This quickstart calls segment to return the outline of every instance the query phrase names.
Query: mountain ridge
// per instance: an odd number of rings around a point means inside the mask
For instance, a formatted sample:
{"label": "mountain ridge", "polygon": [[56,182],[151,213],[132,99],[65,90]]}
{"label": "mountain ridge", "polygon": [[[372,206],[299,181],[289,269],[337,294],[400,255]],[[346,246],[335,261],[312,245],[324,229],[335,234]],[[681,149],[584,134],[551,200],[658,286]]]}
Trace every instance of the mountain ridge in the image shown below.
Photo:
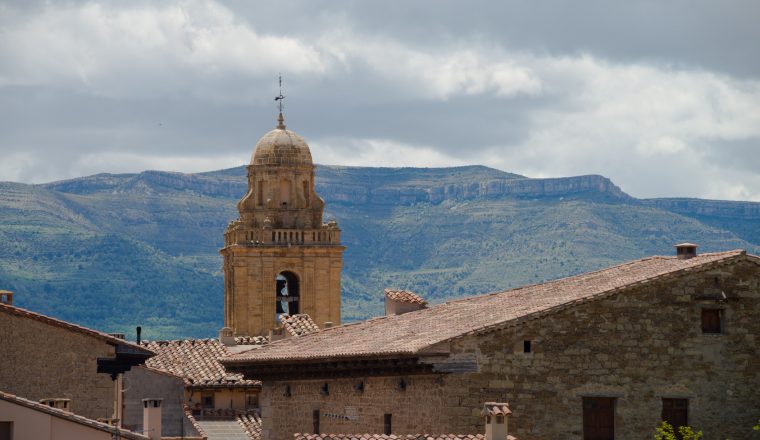
{"label": "mountain ridge", "polygon": [[[760,203],[677,198],[635,199],[606,177],[597,175],[534,179],[481,166],[442,168],[374,168],[319,165],[317,169],[317,191],[326,201],[325,218],[338,218],[346,248],[343,279],[344,315],[346,320],[362,319],[382,313],[382,289],[389,286],[414,290],[434,302],[513,287],[574,274],[649,255],[671,253],[674,242],[697,241],[705,251],[743,248],[753,253],[760,252]],[[0,249],[0,287],[15,290],[18,305],[96,328],[129,333],[135,325],[144,325],[147,337],[209,337],[221,326],[222,290],[219,250],[225,225],[237,216],[236,205],[247,189],[244,166],[191,174],[160,171],[118,174],[101,174],[35,185],[0,182],[0,239],[7,245]]]}

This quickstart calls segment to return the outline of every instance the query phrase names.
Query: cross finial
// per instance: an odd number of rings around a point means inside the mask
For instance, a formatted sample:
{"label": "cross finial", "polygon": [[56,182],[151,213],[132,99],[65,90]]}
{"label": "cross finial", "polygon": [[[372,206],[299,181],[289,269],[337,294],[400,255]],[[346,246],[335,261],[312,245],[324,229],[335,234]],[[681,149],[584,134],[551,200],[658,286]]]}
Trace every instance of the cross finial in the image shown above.
{"label": "cross finial", "polygon": [[279,110],[278,122],[277,129],[285,129],[284,118],[282,113],[283,107],[283,101],[285,97],[282,93],[282,78],[281,73],[278,78],[279,80],[279,95],[274,98],[275,101],[278,102]]}

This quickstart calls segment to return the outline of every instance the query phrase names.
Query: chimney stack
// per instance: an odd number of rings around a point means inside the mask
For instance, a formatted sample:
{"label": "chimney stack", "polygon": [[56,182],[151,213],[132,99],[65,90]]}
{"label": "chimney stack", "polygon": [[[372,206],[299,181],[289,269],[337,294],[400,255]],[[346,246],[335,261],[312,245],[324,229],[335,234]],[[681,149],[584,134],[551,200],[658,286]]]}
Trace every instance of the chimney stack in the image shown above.
{"label": "chimney stack", "polygon": [[136,329],[136,343],[138,346],[141,342],[141,326],[137,326]]}
{"label": "chimney stack", "polygon": [[675,245],[676,251],[676,255],[678,259],[689,259],[697,256],[697,249],[698,245],[691,243],[681,243]]}
{"label": "chimney stack", "polygon": [[427,301],[418,295],[410,291],[386,288],[384,291],[385,299],[385,312],[386,316],[395,315],[399,315],[410,312],[427,308]]}
{"label": "chimney stack", "polygon": [[514,438],[508,435],[508,418],[511,413],[508,403],[489,402],[485,402],[481,414],[485,419],[485,440],[506,440]]}
{"label": "chimney stack", "polygon": [[142,400],[144,409],[143,418],[143,434],[153,440],[161,440],[162,430],[162,424],[161,420],[162,414],[161,404],[163,399],[159,398],[146,398]]}
{"label": "chimney stack", "polygon": [[71,412],[70,403],[70,399],[66,398],[45,398],[38,401],[42,404],[54,408],[60,409],[67,412]]}
{"label": "chimney stack", "polygon": [[222,327],[219,332],[219,340],[223,345],[228,346],[233,346],[237,345],[234,335],[234,333],[232,329],[228,327]]}
{"label": "chimney stack", "polygon": [[13,293],[12,291],[4,290],[0,290],[0,303],[6,304],[9,305],[13,305]]}

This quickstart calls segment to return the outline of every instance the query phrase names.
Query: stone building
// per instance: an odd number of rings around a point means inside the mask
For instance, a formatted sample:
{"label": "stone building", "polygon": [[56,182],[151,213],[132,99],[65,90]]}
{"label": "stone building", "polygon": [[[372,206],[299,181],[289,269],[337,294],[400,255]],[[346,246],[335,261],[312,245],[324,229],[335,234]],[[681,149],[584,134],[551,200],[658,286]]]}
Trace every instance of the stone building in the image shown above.
{"label": "stone building", "polygon": [[5,302],[0,303],[0,390],[35,401],[50,398],[69,399],[71,412],[92,419],[121,419],[121,375],[132,367],[143,363],[155,353],[146,348],[117,337],[26,310]]}
{"label": "stone building", "polygon": [[223,269],[225,281],[224,322],[237,335],[248,336],[265,335],[276,326],[278,314],[309,314],[319,325],[328,322],[340,324],[342,254],[345,248],[340,244],[340,229],[334,220],[323,223],[324,201],[315,193],[314,166],[308,145],[300,136],[286,128],[281,112],[277,127],[263,136],[257,143],[248,170],[248,190],[238,204],[240,217],[229,224],[224,235],[224,247],[220,251],[224,259]]}
{"label": "stone building", "polygon": [[696,246],[679,246],[678,257],[655,256],[564,279],[440,304],[421,310],[325,329],[305,336],[273,342],[264,347],[233,355],[222,360],[229,370],[262,380],[263,439],[284,440],[299,432],[416,434],[420,432],[474,434],[480,432],[479,401],[511,402],[510,430],[520,439],[620,439],[649,438],[663,417],[677,425],[686,423],[704,430],[705,438],[746,438],[760,415],[760,344],[760,259],[740,250],[696,255]]}

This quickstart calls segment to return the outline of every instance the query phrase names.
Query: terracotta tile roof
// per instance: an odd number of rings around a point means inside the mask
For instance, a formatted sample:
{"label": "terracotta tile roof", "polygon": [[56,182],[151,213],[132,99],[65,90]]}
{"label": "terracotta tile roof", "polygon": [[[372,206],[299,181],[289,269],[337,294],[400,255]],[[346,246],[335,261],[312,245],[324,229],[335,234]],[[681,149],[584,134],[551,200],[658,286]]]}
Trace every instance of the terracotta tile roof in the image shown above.
{"label": "terracotta tile roof", "polygon": [[258,440],[261,438],[262,424],[261,418],[256,414],[237,415],[237,421],[242,427],[245,432],[251,440]]}
{"label": "terracotta tile roof", "polygon": [[410,291],[390,289],[385,289],[385,296],[390,299],[400,302],[406,303],[423,305],[427,305],[427,301],[418,295]]}
{"label": "terracotta tile roof", "polygon": [[263,345],[269,342],[269,338],[266,336],[235,336],[235,340],[238,345]]}
{"label": "terracotta tile roof", "polygon": [[221,360],[226,365],[330,360],[362,357],[366,358],[394,356],[417,356],[423,350],[437,343],[467,334],[508,326],[527,318],[557,311],[591,300],[613,294],[634,286],[696,270],[704,269],[744,258],[760,264],[760,258],[747,255],[742,249],[718,253],[705,253],[689,259],[658,256],[644,258],[597,271],[535,285],[443,303],[432,307],[400,315],[385,316],[331,328],[306,336],[277,341],[259,349],[245,351]]}
{"label": "terracotta tile roof", "polygon": [[142,345],[158,354],[145,362],[147,367],[164,371],[184,378],[187,385],[193,387],[253,387],[260,386],[260,382],[253,380],[245,380],[242,375],[227,372],[219,362],[218,358],[230,355],[230,351],[217,339],[191,339],[189,340],[157,341],[145,341]]}
{"label": "terracotta tile roof", "polygon": [[118,434],[121,438],[133,440],[149,440],[148,437],[128,430],[122,429],[78,415],[56,408],[55,408],[11,394],[0,391],[0,399],[8,402],[22,406],[82,425],[95,429],[113,434]]}
{"label": "terracotta tile roof", "polygon": [[481,412],[481,416],[506,416],[512,413],[509,407],[508,403],[489,402],[485,402],[483,410]]}
{"label": "terracotta tile roof", "polygon": [[204,430],[194,417],[192,413],[192,409],[187,405],[183,405],[185,417],[186,417],[193,427],[203,439],[207,439],[208,437]]}
{"label": "terracotta tile roof", "polygon": [[[436,434],[438,435],[422,434],[393,435],[377,434],[304,434],[296,433],[293,440],[484,440],[485,436],[481,434]],[[507,440],[519,440],[508,434]]]}
{"label": "terracotta tile roof", "polygon": [[298,314],[294,315],[280,315],[280,322],[287,333],[291,336],[301,336],[316,332],[320,330],[316,324],[308,314]]}
{"label": "terracotta tile roof", "polygon": [[16,316],[32,319],[49,325],[84,334],[114,345],[119,345],[133,349],[146,354],[155,354],[147,348],[125,340],[113,336],[109,334],[74,324],[24,309],[11,305],[0,303],[0,312],[4,312]]}

